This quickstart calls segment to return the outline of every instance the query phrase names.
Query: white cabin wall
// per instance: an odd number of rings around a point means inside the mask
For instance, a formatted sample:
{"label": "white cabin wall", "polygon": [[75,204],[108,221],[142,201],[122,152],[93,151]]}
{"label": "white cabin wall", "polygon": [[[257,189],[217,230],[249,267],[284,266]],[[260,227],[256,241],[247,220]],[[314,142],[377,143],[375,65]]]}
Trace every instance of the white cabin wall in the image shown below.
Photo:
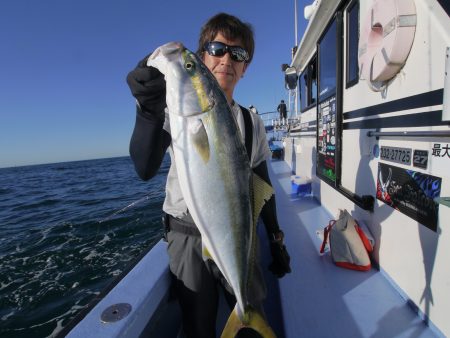
{"label": "white cabin wall", "polygon": [[[316,136],[315,132],[310,132],[301,137],[289,138],[293,143],[292,151],[294,152],[295,160],[293,166],[291,166],[297,176],[312,179],[312,194],[319,196],[320,192],[320,181],[316,176]],[[317,120],[316,119],[316,111],[314,108],[301,114],[301,122],[305,123]]]}
{"label": "white cabin wall", "polygon": [[306,177],[311,178],[315,176],[316,164],[315,166],[316,148],[316,138],[311,136],[307,137],[298,138],[294,139],[294,148],[296,155],[296,165],[295,170],[296,174],[302,177]]}
{"label": "white cabin wall", "polygon": [[[419,308],[445,336],[450,336],[450,322],[447,317],[450,312],[450,270],[448,262],[450,255],[450,208],[443,205],[439,205],[439,225],[436,233],[409,217],[376,199],[373,213],[361,209],[335,189],[315,176],[315,159],[316,137],[295,137],[296,163],[295,170],[298,175],[310,176],[313,180],[313,193],[332,214],[336,215],[339,209],[347,208],[355,218],[363,221],[369,228],[376,240],[375,259],[379,262],[380,267]],[[436,1],[416,0],[417,24],[414,42],[410,54],[404,67],[389,84],[385,92],[375,92],[370,89],[365,80],[361,79],[358,84],[346,89],[344,84],[343,112],[346,112],[443,88],[445,67],[445,48],[450,45],[450,21],[447,15]],[[344,130],[342,134],[342,185],[349,190],[361,195],[369,194],[375,197],[378,171],[379,158],[374,156],[373,149],[375,145],[431,150],[433,142],[450,143],[450,138],[411,138],[407,139],[367,137],[367,129],[360,130]],[[434,164],[430,153],[427,170],[395,163],[391,165],[415,170],[442,178],[441,197],[450,195],[450,165],[442,170],[442,165]],[[391,116],[442,109],[442,105],[386,114],[382,116]],[[360,18],[362,22],[373,0],[360,0]],[[316,119],[316,111],[313,109],[301,115],[302,122],[308,122]],[[448,126],[423,128],[407,128],[408,131],[422,130],[449,130]],[[384,128],[379,131],[396,131],[402,128]]]}
{"label": "white cabin wall", "polygon": [[294,143],[293,139],[289,138],[287,138],[283,141],[284,153],[284,161],[288,164],[292,171],[293,167],[293,156],[295,156],[294,152],[293,141]]}
{"label": "white cabin wall", "polygon": [[[445,67],[445,46],[450,46],[450,23],[448,17],[445,21],[442,17],[445,13],[434,0],[432,5],[428,4],[432,1],[423,1],[415,1],[417,16],[417,23],[415,36],[412,48],[406,63],[400,72],[391,80],[385,93],[371,91],[365,80],[360,80],[358,84],[346,90],[344,96],[348,95],[351,98],[344,101],[344,112],[393,100],[409,96],[439,88],[443,88]],[[364,20],[368,5],[373,1],[360,1],[360,13],[361,20]],[[439,23],[438,19],[447,24]]]}
{"label": "white cabin wall", "polygon": [[[450,239],[450,208],[448,207],[440,206],[440,211],[439,215],[440,219],[439,231],[439,235],[436,239],[436,243],[433,243],[436,247],[434,266],[432,266],[431,285],[432,298],[434,301],[434,306],[430,308],[430,316],[435,324],[437,324],[446,335],[450,337],[450,323],[449,319],[450,299],[450,270],[448,260],[450,256],[450,251],[449,247]],[[450,180],[448,176],[443,183],[444,188],[440,196],[450,196]]]}
{"label": "white cabin wall", "polygon": [[[436,233],[396,210],[377,200],[373,214],[366,215],[366,222],[377,240],[376,253],[380,266],[433,323],[447,335],[450,335],[450,323],[447,315],[450,311],[450,271],[446,257],[450,257],[450,247],[442,243],[449,243],[450,212],[448,207],[440,205],[438,233]],[[364,79],[356,85],[344,91],[344,112],[442,88],[444,83],[445,47],[450,45],[450,21],[441,14],[446,15],[437,3],[431,4],[427,1],[416,1],[417,23],[415,38],[410,54],[405,65],[398,75],[392,80],[385,92],[372,92]],[[368,193],[375,196],[379,160],[371,154],[371,150],[376,142],[380,146],[389,146],[418,149],[431,149],[433,141],[450,142],[448,139],[417,139],[382,138],[378,141],[366,136],[367,130],[351,130],[343,132],[342,184],[358,194]],[[427,170],[396,164],[395,166],[407,168],[443,178],[441,196],[450,196],[449,185],[449,178],[433,171],[431,162]],[[409,131],[418,130],[448,130],[448,127],[434,127],[430,128],[408,128]],[[361,1],[361,19],[365,16],[368,1]],[[441,106],[425,108],[430,111],[443,108]],[[410,113],[424,111],[424,108],[406,111]],[[401,115],[401,112],[389,114],[392,116]],[[399,130],[399,128],[387,129],[381,131]],[[355,160],[359,165],[355,166]]]}

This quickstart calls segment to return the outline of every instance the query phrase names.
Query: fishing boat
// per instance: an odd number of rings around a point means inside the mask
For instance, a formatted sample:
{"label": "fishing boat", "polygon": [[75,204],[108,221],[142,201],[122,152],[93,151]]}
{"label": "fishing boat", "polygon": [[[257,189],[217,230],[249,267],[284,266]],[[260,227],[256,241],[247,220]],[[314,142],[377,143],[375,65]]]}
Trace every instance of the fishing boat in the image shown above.
{"label": "fishing boat", "polygon": [[[268,320],[278,337],[450,337],[450,271],[448,265],[450,233],[450,3],[445,0],[364,0],[316,1],[304,10],[309,23],[286,72],[286,78],[298,95],[299,109],[291,118],[284,144],[284,157],[270,160],[269,171],[276,192],[279,221],[285,233],[285,241],[291,256],[292,273],[279,280],[266,273],[269,294],[265,306]],[[180,337],[180,310],[170,291],[170,276],[165,242],[161,240],[104,292],[71,323],[60,332],[60,336],[75,337]],[[324,227],[345,208],[373,239],[372,268],[364,272],[341,268],[334,264],[330,253],[319,254]],[[260,227],[262,260],[265,267],[269,262],[268,241]],[[230,310],[222,301],[217,328],[219,335]],[[298,188],[305,185],[310,188],[300,194]]]}

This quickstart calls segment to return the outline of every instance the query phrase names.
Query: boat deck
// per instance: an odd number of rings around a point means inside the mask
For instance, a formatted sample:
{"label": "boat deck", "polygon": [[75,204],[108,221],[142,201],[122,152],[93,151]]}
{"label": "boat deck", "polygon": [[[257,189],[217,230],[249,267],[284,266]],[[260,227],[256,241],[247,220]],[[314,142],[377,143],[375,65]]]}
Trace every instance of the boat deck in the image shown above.
{"label": "boat deck", "polygon": [[[279,337],[436,337],[441,335],[433,330],[423,321],[399,292],[388,280],[383,273],[373,268],[367,272],[349,270],[338,267],[333,264],[329,253],[322,256],[318,254],[321,242],[316,233],[326,225],[333,216],[312,197],[301,197],[291,194],[291,170],[284,161],[272,161],[269,169],[272,183],[276,191],[278,218],[285,235],[285,242],[291,256],[292,272],[277,282],[269,272],[266,277],[271,297],[267,300],[266,309],[269,321]],[[265,237],[261,249],[268,252],[263,248],[269,246]]]}
{"label": "boat deck", "polygon": [[[321,242],[316,233],[328,223],[333,216],[312,197],[301,197],[291,194],[291,170],[283,160],[274,161],[269,166],[272,183],[276,191],[278,218],[285,235],[285,241],[291,257],[292,272],[281,279],[276,279],[268,270],[264,269],[268,292],[265,308],[268,321],[279,338],[366,337],[376,338],[395,337],[438,337],[443,336],[431,323],[427,325],[400,292],[386,277],[383,273],[375,269],[365,272],[344,269],[333,265],[330,254],[318,255]],[[165,242],[159,241],[104,297],[102,296],[59,333],[58,337],[84,338],[89,337],[102,338],[119,337],[123,338],[148,337],[156,338],[183,337],[180,333],[181,317],[179,306],[170,293],[170,277]],[[261,239],[261,252],[263,268],[270,264],[270,250],[264,228],[261,224],[258,229]],[[217,323],[217,336],[219,337],[230,311],[222,298]],[[116,304],[126,303],[131,312],[123,315],[117,310]],[[105,312],[118,320],[106,323],[100,319]]]}

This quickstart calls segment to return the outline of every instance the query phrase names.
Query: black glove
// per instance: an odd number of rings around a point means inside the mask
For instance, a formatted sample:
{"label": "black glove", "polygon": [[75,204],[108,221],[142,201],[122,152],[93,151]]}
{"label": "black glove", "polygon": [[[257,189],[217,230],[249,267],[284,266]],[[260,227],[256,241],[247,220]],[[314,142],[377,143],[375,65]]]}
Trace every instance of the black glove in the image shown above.
{"label": "black glove", "polygon": [[270,248],[272,257],[272,261],[269,266],[269,270],[275,275],[279,278],[281,278],[287,273],[291,273],[290,262],[290,257],[287,251],[286,247],[283,242],[284,235],[282,231],[278,232],[280,233],[275,234],[270,244]]}
{"label": "black glove", "polygon": [[149,67],[146,65],[148,57],[147,55],[145,58],[138,63],[137,67],[128,74],[127,78],[127,82],[130,88],[132,95],[136,98],[139,103],[141,110],[144,114],[151,114],[156,115],[161,118],[164,118],[164,109],[166,106],[166,83],[163,74],[157,69],[153,67]]}

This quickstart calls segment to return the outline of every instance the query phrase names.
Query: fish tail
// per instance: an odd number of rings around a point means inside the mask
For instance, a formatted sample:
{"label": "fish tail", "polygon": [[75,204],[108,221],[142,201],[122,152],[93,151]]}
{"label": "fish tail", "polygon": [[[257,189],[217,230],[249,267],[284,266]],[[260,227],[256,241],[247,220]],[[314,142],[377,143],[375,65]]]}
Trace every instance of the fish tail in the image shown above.
{"label": "fish tail", "polygon": [[234,338],[238,333],[240,329],[245,328],[250,328],[254,330],[260,334],[264,338],[276,338],[275,334],[262,315],[257,311],[250,308],[246,310],[244,314],[245,322],[240,319],[238,315],[237,304],[230,315],[228,320],[222,333],[221,338]]}

